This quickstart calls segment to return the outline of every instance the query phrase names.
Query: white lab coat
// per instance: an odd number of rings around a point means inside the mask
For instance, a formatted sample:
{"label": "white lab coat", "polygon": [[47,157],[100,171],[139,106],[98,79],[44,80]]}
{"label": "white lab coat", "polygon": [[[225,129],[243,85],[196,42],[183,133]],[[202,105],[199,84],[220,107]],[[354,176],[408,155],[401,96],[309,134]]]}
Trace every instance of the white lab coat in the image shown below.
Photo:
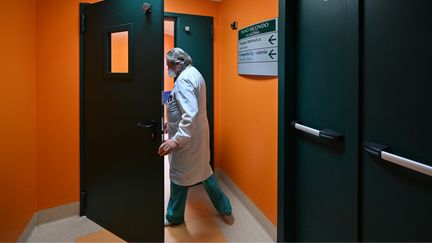
{"label": "white lab coat", "polygon": [[176,81],[167,102],[168,132],[169,138],[179,144],[179,147],[170,154],[170,178],[175,184],[183,186],[189,186],[204,181],[213,174],[210,164],[209,129],[206,107],[206,87],[204,79],[198,70],[192,66],[188,66],[179,76]]}

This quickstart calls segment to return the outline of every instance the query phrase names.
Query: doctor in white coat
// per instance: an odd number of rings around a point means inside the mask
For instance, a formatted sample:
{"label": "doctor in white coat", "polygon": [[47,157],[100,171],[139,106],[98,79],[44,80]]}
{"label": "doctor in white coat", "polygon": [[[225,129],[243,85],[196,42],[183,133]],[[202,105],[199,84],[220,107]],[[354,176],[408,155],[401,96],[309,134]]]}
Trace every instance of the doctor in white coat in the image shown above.
{"label": "doctor in white coat", "polygon": [[232,224],[234,221],[230,202],[226,195],[222,192],[210,166],[209,128],[206,107],[206,87],[204,79],[198,70],[192,66],[192,60],[190,56],[180,48],[174,48],[168,52],[166,60],[168,68],[168,75],[177,78],[166,103],[168,120],[167,127],[169,139],[162,144],[159,149],[159,154],[162,156],[169,154],[170,162],[170,197],[165,218],[165,226],[182,224],[184,221],[184,214],[188,187],[196,184],[202,182],[214,206],[227,224]]}

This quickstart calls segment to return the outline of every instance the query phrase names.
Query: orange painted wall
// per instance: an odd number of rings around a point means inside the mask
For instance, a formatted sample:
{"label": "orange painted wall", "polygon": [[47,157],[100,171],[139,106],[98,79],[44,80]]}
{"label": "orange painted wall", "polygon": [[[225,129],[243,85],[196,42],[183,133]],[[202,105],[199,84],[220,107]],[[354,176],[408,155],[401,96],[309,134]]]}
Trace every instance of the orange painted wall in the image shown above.
{"label": "orange painted wall", "polygon": [[241,76],[237,75],[237,46],[238,32],[230,29],[231,22],[237,21],[240,29],[247,26],[267,19],[276,18],[278,14],[278,0],[269,0],[264,2],[257,0],[223,0],[220,4],[221,47],[220,82],[220,110],[221,114],[219,139],[224,142],[220,144],[219,153],[219,162],[222,169],[260,209],[276,226],[277,218],[277,112],[278,97],[277,78],[262,78]]}
{"label": "orange painted wall", "polygon": [[[38,171],[37,175],[38,181],[38,210],[54,207],[79,200],[79,72],[79,2],[84,2],[79,0],[37,0],[36,11],[36,27],[37,33],[36,37],[37,49],[37,88],[38,122],[37,132],[38,136]],[[86,0],[85,2],[98,2],[94,0]]]}
{"label": "orange painted wall", "polygon": [[1,113],[0,118],[0,214],[0,241],[16,241],[31,218],[36,209],[36,82],[35,59],[35,0],[15,0],[13,1],[3,1],[0,10],[0,28],[2,32],[0,40],[0,71],[1,75],[0,104]]}

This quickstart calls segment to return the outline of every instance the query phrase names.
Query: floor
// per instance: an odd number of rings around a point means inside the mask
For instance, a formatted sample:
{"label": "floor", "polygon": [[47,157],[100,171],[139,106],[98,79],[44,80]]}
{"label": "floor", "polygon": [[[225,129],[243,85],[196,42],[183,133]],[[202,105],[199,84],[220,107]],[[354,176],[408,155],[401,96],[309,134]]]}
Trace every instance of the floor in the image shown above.
{"label": "floor", "polygon": [[[165,242],[272,242],[271,238],[261,226],[258,222],[224,184],[220,182],[222,189],[230,199],[232,204],[235,221],[233,225],[227,225],[222,221],[213,207],[202,185],[200,185],[190,188],[188,195],[185,219],[186,223],[182,225],[173,227],[165,227]],[[122,240],[85,217],[80,217],[76,216],[38,226],[33,232],[28,241],[29,242],[122,242]],[[168,176],[169,164],[165,159],[165,209],[169,195],[169,180]]]}
{"label": "floor", "polygon": [[79,237],[87,235],[91,233],[98,232],[104,230],[104,229],[95,223],[85,217],[76,216],[76,217],[67,218],[62,220],[52,222],[41,225],[36,227],[29,238],[27,242],[73,242]]}

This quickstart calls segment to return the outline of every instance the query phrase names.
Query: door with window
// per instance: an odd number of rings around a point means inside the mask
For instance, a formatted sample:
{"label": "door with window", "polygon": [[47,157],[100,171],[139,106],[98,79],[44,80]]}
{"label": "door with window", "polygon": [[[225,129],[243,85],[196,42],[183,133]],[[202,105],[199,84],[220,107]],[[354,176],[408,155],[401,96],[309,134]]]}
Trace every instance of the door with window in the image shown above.
{"label": "door with window", "polygon": [[161,119],[162,115],[161,96],[163,76],[163,0],[106,0],[98,3],[81,5],[81,52],[82,56],[81,75],[81,213],[108,230],[127,241],[163,241],[164,172],[163,165],[163,158],[157,155],[158,148],[161,143]]}

